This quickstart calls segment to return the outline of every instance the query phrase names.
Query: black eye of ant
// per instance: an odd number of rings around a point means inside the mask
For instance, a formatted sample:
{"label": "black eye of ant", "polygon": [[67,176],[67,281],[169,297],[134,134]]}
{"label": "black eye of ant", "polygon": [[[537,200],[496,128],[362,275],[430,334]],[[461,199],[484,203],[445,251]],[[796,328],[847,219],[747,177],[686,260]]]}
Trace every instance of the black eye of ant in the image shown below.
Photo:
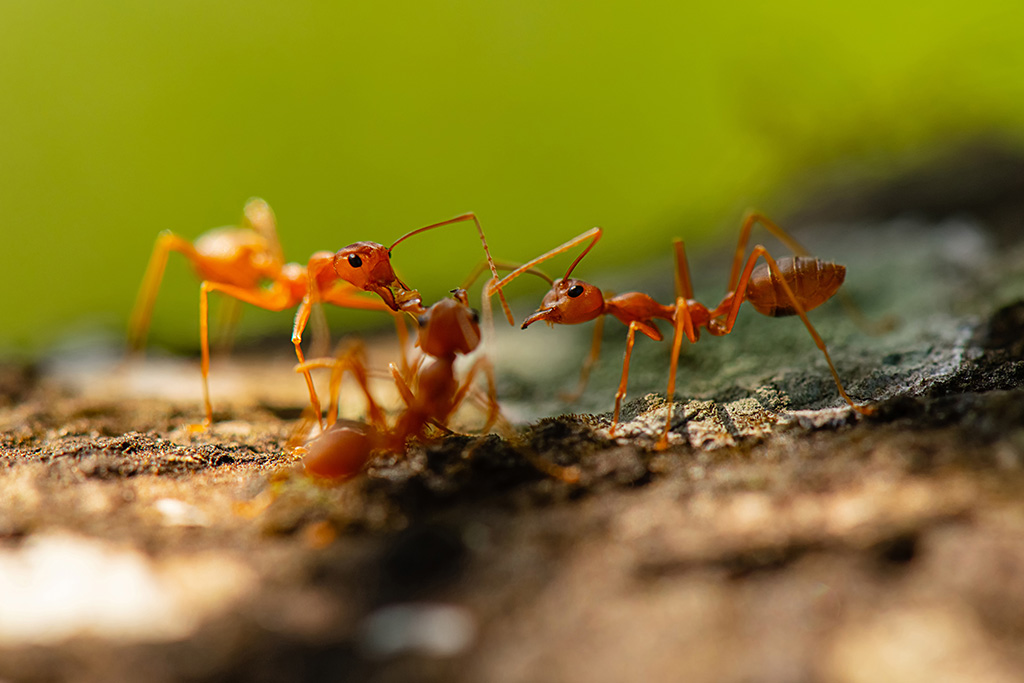
{"label": "black eye of ant", "polygon": [[417,322],[420,327],[426,327],[429,322],[429,315],[424,314],[417,317]]}
{"label": "black eye of ant", "polygon": [[479,324],[479,312],[474,309],[470,309],[470,318],[474,324]]}
{"label": "black eye of ant", "polygon": [[568,289],[567,293],[569,297],[574,298],[579,297],[584,292],[584,288],[581,284],[576,284]]}
{"label": "black eye of ant", "polygon": [[358,268],[362,266],[362,261],[360,257],[356,254],[350,254],[348,257],[348,261],[350,265],[354,268]]}

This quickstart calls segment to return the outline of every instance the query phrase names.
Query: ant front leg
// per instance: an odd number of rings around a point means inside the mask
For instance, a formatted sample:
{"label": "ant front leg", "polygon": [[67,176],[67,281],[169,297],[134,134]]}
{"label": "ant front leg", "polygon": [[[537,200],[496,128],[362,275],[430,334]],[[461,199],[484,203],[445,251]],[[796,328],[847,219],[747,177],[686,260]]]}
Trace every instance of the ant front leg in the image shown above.
{"label": "ant front leg", "polygon": [[[302,337],[309,320],[314,303],[328,303],[344,308],[393,312],[386,303],[374,297],[362,296],[357,288],[346,282],[336,282],[321,292],[314,288],[317,281],[316,271],[309,266],[309,288],[297,311],[293,326],[292,341],[299,364],[305,363],[305,358],[301,348]],[[309,393],[311,406],[316,413],[322,427],[321,405],[311,375],[307,369],[302,371]]]}
{"label": "ant front leg", "polygon": [[636,330],[640,328],[640,324],[636,321],[631,321],[628,328],[627,343],[624,358],[622,375],[618,389],[615,396],[615,402],[612,425],[609,430],[609,437],[614,437],[615,431],[618,425],[619,421],[621,402],[626,393],[631,355],[635,339]]}
{"label": "ant front leg", "polygon": [[397,389],[401,398],[408,409],[415,403],[416,399],[414,394],[411,389],[408,382],[399,367],[393,363],[389,363],[389,368]]}

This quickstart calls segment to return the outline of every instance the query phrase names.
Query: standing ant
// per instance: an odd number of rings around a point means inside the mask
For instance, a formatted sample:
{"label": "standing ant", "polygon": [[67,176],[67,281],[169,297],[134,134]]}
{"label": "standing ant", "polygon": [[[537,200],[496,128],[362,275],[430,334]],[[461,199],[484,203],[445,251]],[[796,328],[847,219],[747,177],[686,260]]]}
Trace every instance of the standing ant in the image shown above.
{"label": "standing ant", "polygon": [[[170,252],[177,251],[187,258],[200,278],[200,329],[202,382],[205,413],[204,428],[212,424],[213,416],[209,392],[209,359],[208,296],[210,292],[219,292],[235,300],[273,311],[281,311],[301,304],[294,323],[292,339],[299,362],[304,360],[300,344],[302,332],[308,320],[311,306],[310,292],[315,287],[308,277],[308,269],[297,263],[285,263],[277,234],[275,215],[263,199],[253,198],[244,206],[242,226],[217,228],[202,235],[193,243],[167,230],[159,235],[142,282],[130,320],[128,337],[130,348],[138,350],[144,345],[155,301]],[[355,286],[339,282],[336,286],[316,287],[316,300],[347,308],[371,310],[390,310],[378,301],[361,296]],[[306,379],[312,399],[316,396],[311,378]]]}
{"label": "standing ant", "polygon": [[[302,336],[315,304],[327,303],[346,308],[396,312],[403,311],[416,315],[423,311],[417,291],[408,289],[393,271],[390,262],[391,249],[409,236],[434,228],[471,219],[476,223],[489,263],[490,256],[481,226],[475,214],[470,213],[409,232],[388,248],[372,242],[358,242],[335,253],[324,251],[315,253],[305,267],[296,263],[285,263],[277,234],[275,217],[268,204],[260,199],[252,199],[244,206],[242,226],[213,229],[192,243],[168,230],[159,235],[143,280],[129,324],[129,346],[134,349],[142,348],[149,327],[152,311],[170,252],[177,251],[188,259],[200,278],[200,321],[201,365],[205,418],[202,427],[212,425],[213,415],[209,392],[208,294],[217,291],[239,301],[273,311],[279,311],[298,306],[292,330],[292,341],[299,364],[306,362],[301,347]],[[312,405],[319,415],[320,406],[311,374],[303,372]],[[396,316],[396,325],[403,348],[406,328]],[[383,301],[365,298],[362,291],[378,294]],[[346,264],[346,268],[326,270],[336,262]],[[370,267],[360,270],[362,253]]]}
{"label": "standing ant", "polygon": [[[725,297],[711,310],[694,299],[683,241],[674,240],[676,301],[668,305],[661,304],[645,293],[630,292],[606,298],[596,286],[570,277],[572,271],[603,235],[600,227],[593,228],[530,261],[501,279],[489,282],[485,293],[493,295],[524,271],[586,241],[590,242],[545,296],[538,310],[524,320],[522,330],[539,321],[555,324],[579,324],[610,314],[629,327],[621,379],[617,390],[610,434],[614,435],[619,419],[621,402],[626,393],[629,365],[637,330],[656,341],[664,339],[653,319],[670,320],[674,329],[667,394],[668,408],[665,427],[655,448],[666,449],[671,423],[678,356],[684,335],[690,343],[698,342],[701,326],[716,337],[731,333],[742,302],[749,301],[759,313],[773,317],[798,315],[826,359],[841,397],[859,414],[871,414],[875,409],[855,403],[845,391],[824,342],[805,314],[835,295],[845,277],[845,266],[813,258],[803,246],[764,215],[751,211],[743,222]],[[758,222],[794,252],[795,256],[776,259],[760,244],[746,252],[751,230]],[[589,366],[597,356],[600,339],[598,330],[581,377],[581,386],[585,381]],[[754,268],[761,257],[766,262]]]}

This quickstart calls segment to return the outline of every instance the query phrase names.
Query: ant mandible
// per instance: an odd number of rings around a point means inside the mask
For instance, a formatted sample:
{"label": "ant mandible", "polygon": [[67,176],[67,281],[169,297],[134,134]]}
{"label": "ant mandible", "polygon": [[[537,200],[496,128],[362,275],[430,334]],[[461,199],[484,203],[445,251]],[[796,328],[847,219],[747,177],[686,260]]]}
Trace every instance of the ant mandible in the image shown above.
{"label": "ant mandible", "polygon": [[[626,393],[630,360],[636,331],[658,341],[664,339],[653,319],[670,320],[674,328],[667,396],[668,408],[665,426],[655,448],[667,448],[671,423],[678,356],[684,335],[690,343],[697,343],[702,327],[715,337],[731,333],[742,302],[749,301],[759,313],[773,317],[798,315],[826,359],[840,395],[859,414],[873,414],[873,408],[855,403],[846,392],[824,342],[805,314],[825,302],[837,292],[845,277],[845,266],[813,258],[801,244],[761,213],[750,212],[743,222],[725,297],[711,310],[694,299],[684,245],[681,240],[674,240],[676,298],[672,305],[662,305],[644,292],[630,292],[606,298],[597,286],[569,277],[575,267],[600,239],[603,231],[599,226],[585,232],[523,265],[500,280],[492,280],[487,287],[488,296],[500,290],[524,271],[589,240],[589,244],[571,264],[563,277],[555,281],[536,312],[525,319],[521,329],[539,321],[555,324],[578,324],[606,315],[612,315],[629,327],[621,380],[617,391],[610,434],[614,435],[619,419],[621,402]],[[751,230],[758,222],[794,252],[795,256],[776,260],[760,243],[745,253]],[[600,337],[596,333],[588,364],[596,357]],[[755,267],[761,258],[766,262]]]}
{"label": "ant mandible", "polygon": [[[144,276],[129,323],[128,339],[130,348],[138,351],[144,345],[155,301],[170,252],[175,251],[184,254],[200,278],[200,330],[202,383],[205,417],[202,429],[212,424],[213,414],[209,391],[209,365],[208,296],[210,292],[219,292],[235,300],[273,311],[286,310],[302,303],[294,323],[292,339],[299,362],[305,361],[300,345],[302,332],[309,317],[313,284],[308,277],[308,269],[297,263],[285,263],[277,232],[275,215],[263,199],[253,198],[244,206],[242,226],[213,229],[191,242],[167,230],[159,235]],[[337,286],[316,287],[315,300],[347,308],[388,311],[389,307],[376,300],[362,297],[357,288],[347,283],[337,283]],[[311,378],[306,378],[312,401],[317,399]]]}

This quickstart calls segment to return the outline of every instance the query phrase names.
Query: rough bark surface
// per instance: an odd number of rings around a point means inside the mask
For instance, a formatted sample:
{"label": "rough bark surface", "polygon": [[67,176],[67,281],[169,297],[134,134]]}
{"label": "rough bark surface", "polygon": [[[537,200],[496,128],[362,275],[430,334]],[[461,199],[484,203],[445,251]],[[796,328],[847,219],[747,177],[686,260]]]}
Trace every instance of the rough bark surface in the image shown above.
{"label": "rough bark surface", "polygon": [[[380,457],[363,477],[330,489],[303,478],[284,446],[304,402],[301,382],[291,374],[287,340],[274,353],[213,360],[217,425],[200,435],[186,429],[200,414],[196,363],[171,359],[124,365],[99,359],[59,358],[36,367],[4,366],[0,376],[0,681],[133,680],[740,681],[1024,681],[1024,245],[972,219],[905,220],[819,226],[799,236],[819,255],[848,266],[846,289],[874,321],[894,314],[900,325],[883,335],[867,335],[831,302],[810,316],[827,343],[850,395],[878,406],[875,416],[859,417],[840,400],[823,359],[798,319],[766,319],[746,307],[734,333],[683,350],[671,449],[650,450],[664,415],[668,343],[638,342],[621,438],[607,437],[608,412],[620,372],[624,328],[609,320],[604,354],[576,414],[540,419],[567,410],[554,394],[571,385],[589,342],[587,329],[517,330],[498,339],[500,389],[508,412],[526,422],[514,437],[455,436],[410,446],[404,457]],[[710,254],[695,266],[698,297],[718,299],[728,270],[728,254]],[[580,482],[566,484],[539,473],[535,460],[579,467]],[[665,274],[662,282],[639,283],[666,301],[672,289],[669,260],[648,270]],[[639,284],[611,276],[609,286],[625,291]]]}

